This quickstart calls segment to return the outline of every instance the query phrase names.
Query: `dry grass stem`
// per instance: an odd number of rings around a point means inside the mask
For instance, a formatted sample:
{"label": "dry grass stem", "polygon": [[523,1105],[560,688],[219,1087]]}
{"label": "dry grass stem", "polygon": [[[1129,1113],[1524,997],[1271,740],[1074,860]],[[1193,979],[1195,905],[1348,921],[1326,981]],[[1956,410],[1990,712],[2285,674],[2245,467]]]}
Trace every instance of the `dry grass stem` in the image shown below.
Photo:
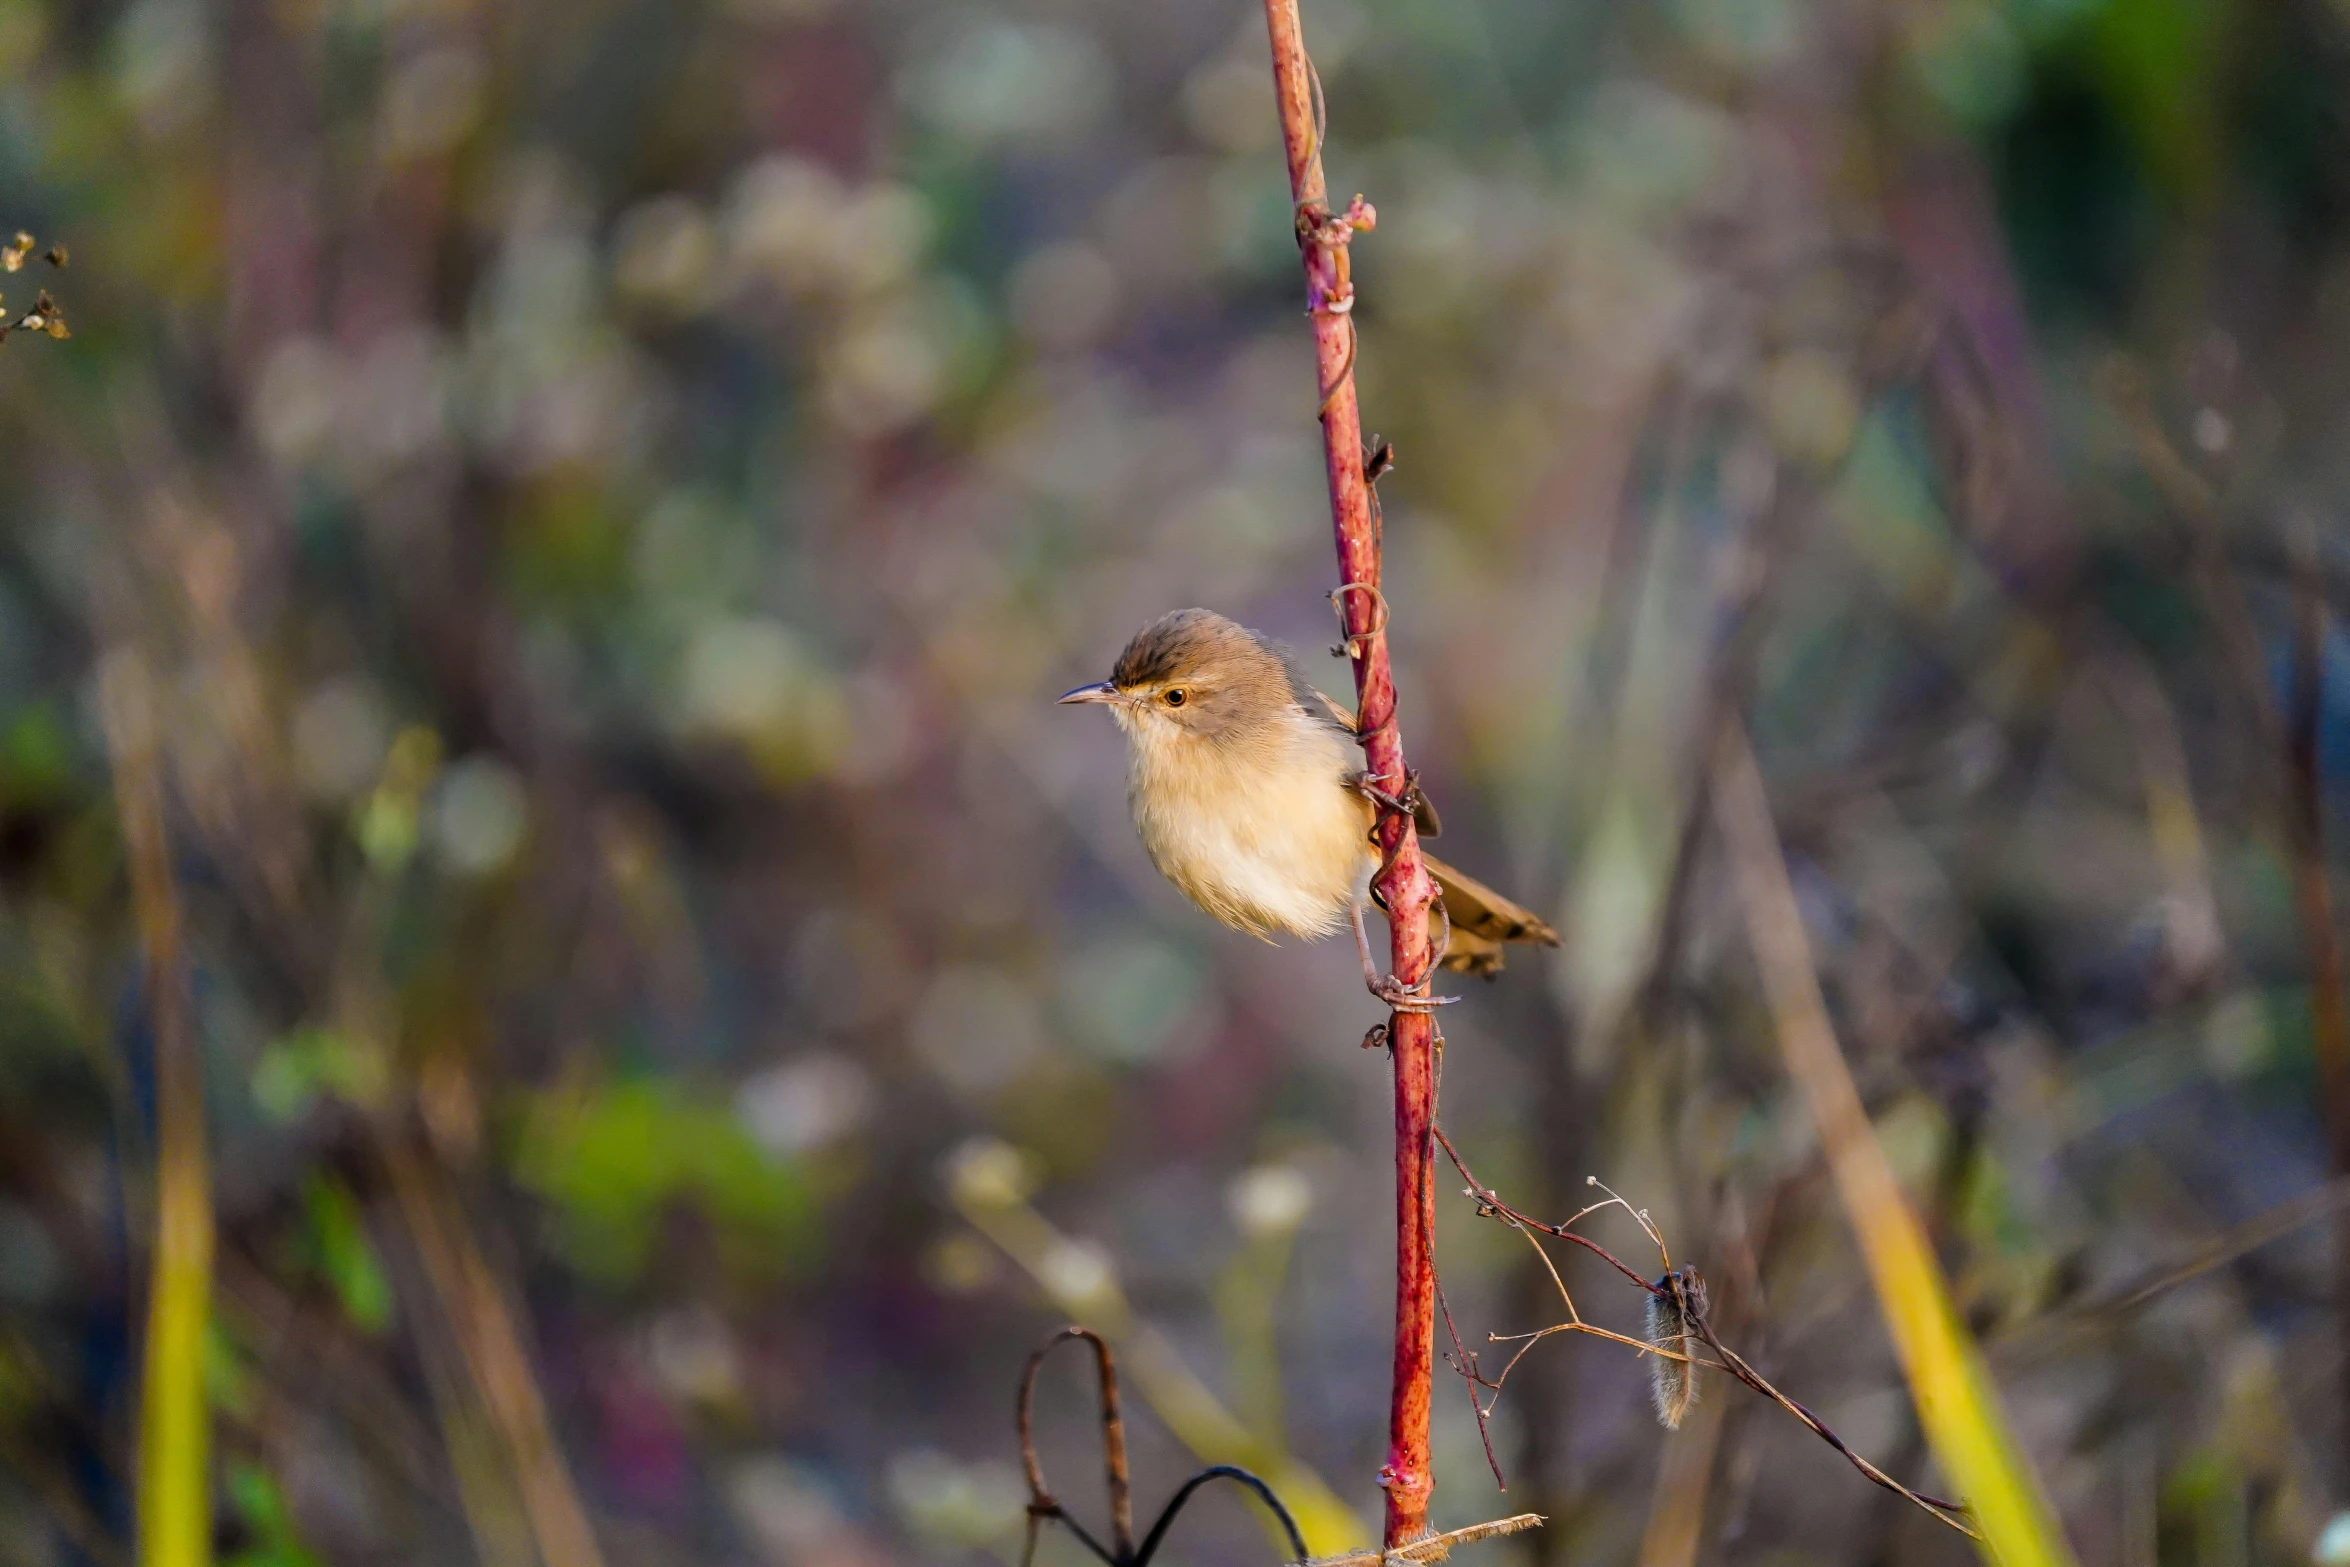
{"label": "dry grass stem", "polygon": [[602,1567],[603,1558],[585,1508],[558,1443],[514,1313],[497,1278],[475,1242],[459,1204],[436,1165],[387,1137],[384,1155],[386,1173],[435,1292],[510,1465],[538,1552],[548,1567]]}
{"label": "dry grass stem", "polygon": [[1310,1559],[1293,1567],[1414,1567],[1420,1567],[1446,1559],[1454,1548],[1539,1527],[1546,1521],[1540,1514],[1526,1513],[1433,1535],[1380,1551],[1363,1551]]}

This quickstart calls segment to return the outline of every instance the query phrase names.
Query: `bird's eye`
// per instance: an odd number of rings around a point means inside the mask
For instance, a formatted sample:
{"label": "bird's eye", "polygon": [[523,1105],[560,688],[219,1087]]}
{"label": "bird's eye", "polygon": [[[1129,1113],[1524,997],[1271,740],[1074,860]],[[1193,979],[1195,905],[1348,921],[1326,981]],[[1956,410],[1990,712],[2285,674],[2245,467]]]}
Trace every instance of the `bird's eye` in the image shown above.
{"label": "bird's eye", "polygon": [[1167,691],[1164,696],[1164,700],[1169,707],[1180,707],[1184,705],[1187,699],[1187,694],[1182,688],[1175,688]]}

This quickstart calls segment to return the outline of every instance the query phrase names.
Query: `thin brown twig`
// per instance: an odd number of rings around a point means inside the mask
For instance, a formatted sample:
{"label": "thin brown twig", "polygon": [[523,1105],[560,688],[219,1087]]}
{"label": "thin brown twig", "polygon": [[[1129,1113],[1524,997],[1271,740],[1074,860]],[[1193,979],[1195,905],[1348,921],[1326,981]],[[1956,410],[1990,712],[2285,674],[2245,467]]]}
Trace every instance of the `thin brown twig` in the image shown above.
{"label": "thin brown twig", "polygon": [[[1564,1227],[1546,1224],[1514,1209],[1473,1175],[1440,1126],[1434,1129],[1435,1139],[1470,1186],[1470,1194],[1479,1205],[1480,1215],[1499,1217],[1513,1224],[1575,1243],[1595,1253],[1643,1290],[1653,1291],[1653,1286],[1640,1274],[1625,1264],[1603,1245]],[[1613,1206],[1622,1199],[1614,1199],[1595,1207]],[[1596,1210],[1588,1207],[1576,1219]]]}
{"label": "thin brown twig", "polygon": [[2338,1177],[2260,1213],[2211,1239],[2189,1256],[2141,1276],[2141,1281],[2038,1319],[1988,1347],[1995,1356],[2029,1356],[2047,1350],[2066,1336],[2106,1319],[2123,1316],[2306,1225],[2350,1208],[2350,1177]]}
{"label": "thin brown twig", "polygon": [[[1496,1396],[1483,1407],[1489,1415],[1511,1373],[1536,1343],[1557,1333],[1581,1332],[1618,1343],[1642,1355],[1699,1365],[1710,1364],[1584,1321],[1553,1259],[1536,1237],[1536,1231],[1582,1242],[1607,1259],[1644,1291],[1655,1295],[1659,1287],[1639,1277],[1600,1246],[1559,1226],[1550,1226],[1516,1213],[1468,1175],[1474,1190],[1469,1194],[1478,1201],[1480,1215],[1498,1218],[1524,1236],[1547,1272],[1568,1311],[1569,1321],[1521,1335],[1488,1334],[1488,1342],[1520,1344],[1496,1380],[1479,1379]],[[1608,1201],[1590,1206],[1569,1219],[1570,1224],[1606,1206],[1630,1206],[1612,1194]],[[1447,1141],[1447,1151],[1465,1175],[1465,1167]]]}
{"label": "thin brown twig", "polygon": [[1899,1482],[1851,1448],[1826,1423],[1804,1405],[1781,1392],[1719,1341],[1706,1317],[1701,1313],[1692,1322],[1698,1333],[1720,1358],[1723,1370],[1786,1410],[1844,1457],[1857,1471],[1878,1485],[1897,1494],[1969,1538],[1980,1539],[1981,1535],[1966,1519],[1965,1504],[1917,1492]]}
{"label": "thin brown twig", "polygon": [[[1705,1367],[1712,1363],[1601,1327],[1581,1318],[1572,1300],[1567,1297],[1570,1321],[1519,1335],[1488,1334],[1489,1342],[1521,1344],[1521,1348],[1504,1369],[1502,1377],[1488,1385],[1498,1391],[1518,1362],[1538,1341],[1560,1333],[1582,1333],[1622,1345],[1641,1355],[1663,1360]],[[1559,1277],[1546,1252],[1528,1235],[1550,1270],[1555,1283]]]}
{"label": "thin brown twig", "polygon": [[1465,1349],[1446,1300],[1439,1276],[1436,1282],[1436,1297],[1439,1310],[1454,1347],[1453,1365],[1466,1386],[1489,1467],[1496,1481],[1497,1489],[1506,1492],[1507,1484],[1492,1445],[1488,1422],[1489,1410],[1478,1394],[1479,1388],[1492,1387],[1498,1393],[1498,1385],[1487,1382],[1479,1371],[1476,1356]]}
{"label": "thin brown twig", "polygon": [[2350,1176],[2339,1176],[2315,1189],[2282,1203],[2214,1239],[2194,1255],[2107,1302],[2084,1309],[2120,1313],[2135,1310],[2163,1294],[2231,1262],[2304,1225],[2350,1206]]}
{"label": "thin brown twig", "polygon": [[[1589,1206],[1562,1225],[1547,1224],[1518,1212],[1478,1180],[1439,1126],[1433,1135],[1466,1181],[1480,1216],[1495,1218],[1524,1233],[1551,1272],[1570,1319],[1525,1335],[1490,1335],[1493,1342],[1518,1342],[1521,1346],[1495,1380],[1478,1382],[1493,1389],[1495,1402],[1512,1369],[1537,1342],[1558,1333],[1577,1332],[1617,1342],[1646,1355],[1721,1370],[1783,1408],[1841,1455],[1864,1477],[1907,1500],[1972,1539],[1981,1537],[1965,1519],[1965,1505],[1913,1491],[1856,1452],[1816,1414],[1778,1389],[1719,1341],[1707,1315],[1701,1312],[1690,1318],[1693,1329],[1718,1358],[1712,1361],[1701,1360],[1613,1332],[1583,1320],[1566,1285],[1533,1232],[1579,1243],[1598,1255],[1649,1295],[1660,1294],[1660,1286],[1641,1277],[1603,1246],[1567,1227],[1603,1207],[1622,1206],[1640,1222],[1670,1271],[1670,1259],[1660,1232],[1645,1214],[1611,1191],[1607,1201]],[[1491,1404],[1485,1404],[1480,1414],[1490,1414]]]}
{"label": "thin brown twig", "polygon": [[[1478,1366],[1476,1356],[1465,1348],[1445,1297],[1440,1271],[1431,1266],[1431,1278],[1436,1304],[1453,1345],[1452,1365],[1463,1378],[1475,1417],[1483,1450],[1499,1491],[1507,1492],[1507,1484],[1491,1441],[1488,1418],[1491,1409],[1478,1395],[1479,1387],[1492,1386],[1498,1395],[1498,1385],[1487,1383]],[[1445,1040],[1439,1028],[1434,1035],[1435,1050],[1431,1103],[1433,1112],[1430,1125],[1430,1137],[1440,1135],[1433,1114],[1440,1114]],[[1444,946],[1449,944],[1450,926],[1448,913],[1445,920],[1445,941],[1438,944],[1438,962]],[[1407,780],[1406,794],[1416,794],[1416,781]],[[1444,907],[1440,897],[1434,906],[1441,911]]]}

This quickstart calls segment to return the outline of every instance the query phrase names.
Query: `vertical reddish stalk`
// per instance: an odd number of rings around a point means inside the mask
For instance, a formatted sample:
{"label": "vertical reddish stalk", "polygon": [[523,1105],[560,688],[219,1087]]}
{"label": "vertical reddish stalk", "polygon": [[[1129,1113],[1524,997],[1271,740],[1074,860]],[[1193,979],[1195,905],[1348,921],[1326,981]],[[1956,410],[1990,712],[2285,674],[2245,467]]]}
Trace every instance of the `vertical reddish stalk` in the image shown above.
{"label": "vertical reddish stalk", "polygon": [[[1303,42],[1297,0],[1265,0],[1275,80],[1316,350],[1328,487],[1342,586],[1337,595],[1352,655],[1360,730],[1370,773],[1379,787],[1400,797],[1409,787],[1384,628],[1379,528],[1368,487],[1353,373],[1356,346],[1348,244],[1354,232],[1371,227],[1375,215],[1359,198],[1343,213],[1330,212],[1320,156],[1320,94]],[[1386,1493],[1384,1541],[1392,1548],[1425,1533],[1430,1492],[1429,1422],[1434,1346],[1433,1188],[1434,1026],[1424,1012],[1397,1010],[1388,1021],[1394,1074],[1396,1201],[1396,1294],[1389,1451],[1380,1478]],[[1409,987],[1425,982],[1432,965],[1426,915],[1434,895],[1409,812],[1383,811],[1376,834],[1387,861],[1377,884],[1390,915],[1393,973]]]}

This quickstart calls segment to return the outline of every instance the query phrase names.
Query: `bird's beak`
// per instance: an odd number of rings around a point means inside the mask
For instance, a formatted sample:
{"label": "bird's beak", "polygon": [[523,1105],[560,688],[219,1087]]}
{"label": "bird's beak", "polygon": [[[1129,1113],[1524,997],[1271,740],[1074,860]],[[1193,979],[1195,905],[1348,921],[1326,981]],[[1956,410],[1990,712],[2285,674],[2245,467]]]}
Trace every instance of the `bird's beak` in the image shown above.
{"label": "bird's beak", "polygon": [[1110,703],[1119,700],[1119,694],[1114,685],[1106,681],[1078,687],[1057,698],[1057,705],[1093,703]]}

